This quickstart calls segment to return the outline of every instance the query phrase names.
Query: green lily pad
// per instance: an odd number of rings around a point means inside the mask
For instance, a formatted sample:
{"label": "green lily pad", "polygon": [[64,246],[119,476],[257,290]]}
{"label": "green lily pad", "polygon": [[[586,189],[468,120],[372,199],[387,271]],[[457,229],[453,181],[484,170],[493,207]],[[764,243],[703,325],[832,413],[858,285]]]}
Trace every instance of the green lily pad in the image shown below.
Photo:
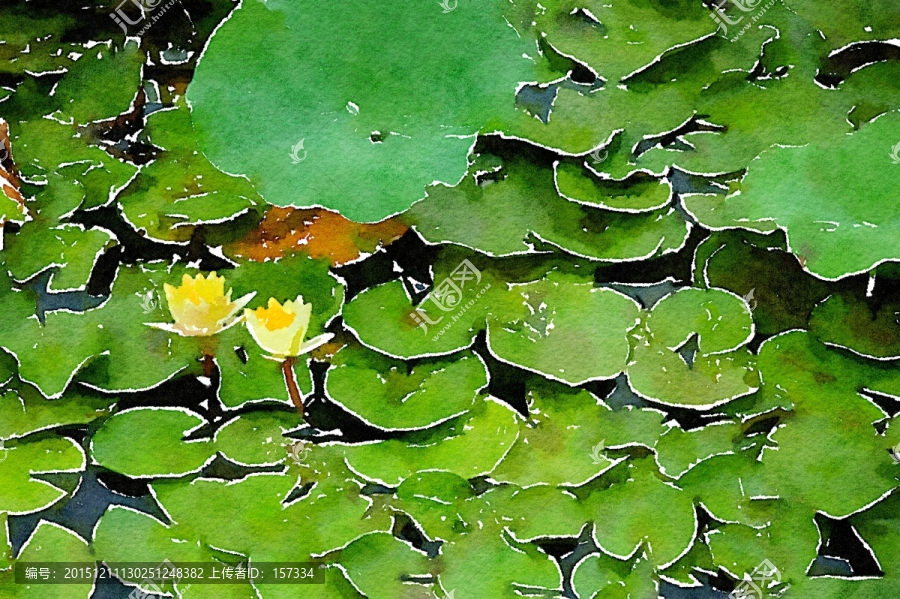
{"label": "green lily pad", "polygon": [[579,385],[588,381],[613,378],[624,370],[628,358],[629,348],[626,333],[638,323],[639,307],[636,301],[613,290],[560,278],[551,278],[516,287],[511,291],[521,303],[517,312],[502,311],[488,321],[488,344],[493,354],[502,360],[543,374],[548,377],[574,385]]}
{"label": "green lily pad", "polygon": [[778,445],[778,451],[767,452],[763,457],[766,475],[777,495],[805,504],[810,511],[815,510],[836,518],[843,518],[873,503],[898,485],[897,473],[888,450],[891,446],[888,440],[880,436],[872,424],[885,416],[883,412],[857,393],[864,383],[869,386],[880,378],[897,378],[890,370],[883,372],[877,366],[859,363],[825,348],[806,332],[791,332],[769,339],[760,349],[760,370],[770,392],[786,396],[794,404],[794,413],[787,423],[772,434],[772,438]]}
{"label": "green lily pad", "polygon": [[181,408],[135,408],[115,414],[96,431],[91,442],[91,454],[95,461],[103,467],[135,478],[148,477],[174,477],[198,471],[213,458],[216,446],[208,439],[184,442],[183,437],[205,423],[202,418]]}
{"label": "green lily pad", "polygon": [[591,66],[605,79],[614,85],[630,74],[647,65],[668,49],[689,43],[712,33],[716,27],[705,7],[682,1],[674,3],[650,2],[618,4],[605,4],[599,0],[576,3],[566,0],[557,0],[546,4],[547,8],[538,13],[539,25],[547,34],[548,41],[562,54],[576,57]]}
{"label": "green lily pad", "polygon": [[[459,244],[493,256],[505,256],[534,251],[534,240],[541,240],[577,256],[595,260],[615,262],[641,259],[674,251],[683,246],[690,228],[680,215],[669,207],[634,215],[586,206],[560,197],[556,189],[552,167],[516,154],[501,159],[502,169],[496,170],[497,157],[487,155],[479,156],[463,181],[455,187],[437,186],[428,189],[428,197],[412,207],[404,217],[428,242]],[[500,173],[501,180],[476,183],[476,174],[483,171]]]}
{"label": "green lily pad", "polygon": [[757,528],[765,526],[771,519],[774,507],[777,501],[775,489],[765,481],[763,465],[755,460],[755,455],[735,454],[731,455],[716,455],[704,460],[689,470],[679,478],[678,485],[695,498],[718,522],[737,523]]}
{"label": "green lily pad", "polygon": [[408,597],[412,599],[433,599],[434,596],[429,589],[430,585],[413,585],[403,581],[406,577],[427,575],[434,567],[425,555],[388,533],[374,532],[356,539],[347,547],[342,549],[339,560],[353,584],[370,599],[392,599],[398,597]]}
{"label": "green lily pad", "polygon": [[633,562],[620,560],[603,554],[591,554],[576,565],[573,574],[573,586],[578,596],[584,599],[599,599],[605,597],[651,597],[658,594],[657,584],[654,578],[653,564],[648,559],[638,559]]}
{"label": "green lily pad", "polygon": [[[466,294],[477,300],[473,308],[461,313],[444,313],[434,307],[427,298],[421,305],[433,326],[429,326],[426,322],[418,323],[413,319],[417,312],[400,281],[393,281],[364,291],[350,301],[343,311],[344,321],[364,346],[373,348],[390,356],[405,359],[450,354],[470,346],[477,332],[484,327],[484,312],[489,305],[485,298],[476,298],[478,290]],[[494,284],[487,281],[480,289]]]}
{"label": "green lily pad", "polygon": [[395,504],[396,508],[410,515],[422,528],[426,535],[433,539],[449,540],[469,530],[471,525],[459,512],[466,512],[464,503],[475,496],[474,490],[468,481],[453,473],[437,471],[421,471],[407,478],[397,488],[396,494],[400,501]]}
{"label": "green lily pad", "polygon": [[281,463],[289,457],[286,448],[289,440],[282,436],[285,433],[302,425],[302,420],[298,414],[281,412],[249,412],[231,421],[215,432],[215,448],[231,461],[245,465],[261,466]]}
{"label": "green lily pad", "polygon": [[728,353],[749,342],[754,333],[753,320],[749,307],[743,299],[735,295],[719,289],[709,289],[683,288],[665,297],[654,305],[645,325],[655,340],[671,349],[676,349],[696,333],[699,352],[705,355]]}
{"label": "green lily pad", "polygon": [[145,54],[140,48],[140,43],[130,41],[120,48],[100,45],[86,51],[84,56],[72,65],[55,90],[54,97],[59,104],[59,120],[74,119],[75,123],[80,124],[112,118],[127,111],[137,93],[141,78]]}
{"label": "green lily pad", "polygon": [[[81,313],[54,311],[46,314],[43,327],[35,318],[22,317],[14,322],[1,344],[18,358],[20,376],[38,387],[46,397],[60,397],[79,369],[87,366],[79,375],[80,379],[94,387],[108,391],[138,390],[151,388],[193,365],[199,371],[196,361],[200,354],[196,340],[177,336],[146,326],[144,322],[168,322],[171,317],[158,299],[163,282],[173,280],[185,270],[175,267],[169,275],[164,265],[121,267],[113,286],[112,297],[100,307]],[[27,299],[19,293],[7,298],[22,305],[16,309],[27,310]]]}
{"label": "green lily pad", "polygon": [[676,478],[680,477],[692,467],[713,456],[730,454],[734,453],[742,432],[740,426],[732,422],[716,422],[695,430],[686,431],[676,426],[671,428],[661,436],[656,446],[658,464],[665,474]]}
{"label": "green lily pad", "polygon": [[710,286],[726,289],[743,297],[751,309],[756,332],[763,335],[772,335],[792,329],[807,328],[813,309],[832,292],[829,284],[804,272],[795,256],[789,253],[781,230],[764,236],[743,229],[715,231],[698,248],[695,259],[694,284],[698,286]]}
{"label": "green lily pad", "polygon": [[[73,532],[55,523],[47,521],[40,521],[34,531],[26,542],[17,558],[16,562],[93,562],[94,558],[86,541]],[[0,574],[0,594],[11,599],[87,599],[91,596],[94,586],[93,581],[83,584],[16,584],[14,568]]]}
{"label": "green lily pad", "polygon": [[347,462],[351,469],[368,479],[396,486],[417,471],[426,470],[442,470],[456,474],[466,479],[491,473],[519,436],[514,413],[498,400],[491,398],[476,399],[475,406],[466,414],[452,422],[452,430],[449,436],[431,440],[426,444],[414,444],[395,439],[369,444],[343,447]]}
{"label": "green lily pad", "polygon": [[[198,479],[190,483],[174,480],[153,482],[152,486],[159,503],[178,525],[181,538],[198,539],[212,547],[246,556],[255,561],[310,561],[311,554],[321,554],[346,545],[355,538],[375,530],[386,530],[372,520],[363,518],[370,504],[359,493],[359,487],[349,476],[338,460],[327,466],[333,476],[315,483],[309,494],[288,504],[282,504],[299,480],[290,474],[265,473],[230,482]],[[204,505],[204,510],[198,510],[196,505]]]}
{"label": "green lily pad", "polygon": [[[178,534],[178,526],[167,526],[149,515],[118,505],[112,505],[101,517],[95,530],[92,546],[97,558],[108,563],[156,563],[163,567],[165,560],[177,565],[186,562],[212,562],[212,551],[195,543],[186,543]],[[173,587],[183,594],[186,588],[195,586],[186,582],[175,583],[158,581],[149,584],[138,578],[129,578],[123,574],[124,581],[136,583],[148,593],[158,589],[173,592]],[[224,590],[233,592],[225,598],[242,596],[247,597],[251,591],[248,582],[223,585]],[[122,539],[130,539],[126,544]],[[243,591],[239,595],[235,590]]]}
{"label": "green lily pad", "polygon": [[81,472],[85,466],[85,457],[81,448],[69,438],[57,437],[50,437],[32,441],[23,440],[15,441],[6,441],[0,452],[0,495],[0,511],[15,515],[27,514],[40,511],[52,505],[68,494],[65,491],[45,481],[32,478],[33,474],[52,472]]}
{"label": "green lily pad", "polygon": [[[404,209],[422,196],[424,186],[436,180],[454,184],[466,172],[466,155],[477,132],[492,127],[495,116],[512,113],[519,82],[534,80],[538,47],[511,27],[504,14],[511,9],[506,2],[459,6],[442,14],[439,3],[400,2],[378,7],[329,8],[278,1],[265,4],[249,3],[238,8],[216,33],[200,62],[188,92],[194,123],[201,136],[203,152],[226,172],[247,174],[266,200],[277,205],[325,205],[356,221],[374,221]],[[249,128],[257,132],[255,143],[234,143],[234,132]],[[247,52],[247,37],[264,36],[272,42]],[[336,78],[315,65],[334,64],[343,75]],[[249,109],[248,94],[262,102]],[[264,75],[273,71],[283,74],[276,79]],[[288,53],[274,48],[293,48]]]}
{"label": "green lily pad", "polygon": [[635,444],[653,445],[663,429],[661,425],[662,414],[651,410],[624,410],[614,412],[586,391],[562,391],[537,386],[529,391],[529,419],[520,426],[520,436],[509,453],[491,475],[494,480],[524,486],[539,484],[579,486],[614,465],[618,460],[607,457],[603,450],[608,447]]}
{"label": "green lily pad", "polygon": [[556,185],[561,196],[573,201],[610,210],[633,213],[657,210],[669,204],[673,193],[671,183],[666,179],[656,179],[642,174],[623,181],[596,177],[587,166],[564,162],[558,162],[555,166]]}
{"label": "green lily pad", "polygon": [[[881,176],[883,169],[892,169],[890,151],[900,137],[900,114],[890,113],[868,124],[850,136],[833,141],[827,140],[802,147],[774,148],[764,153],[751,166],[741,184],[739,194],[731,194],[712,211],[713,225],[745,226],[747,222],[762,221],[786,230],[792,252],[799,256],[809,272],[826,279],[837,279],[853,273],[865,272],[882,261],[900,258],[900,248],[896,247],[895,215],[891,208],[895,191],[890,177]],[[709,222],[704,213],[695,212],[703,223]],[[873,168],[857,169],[854,165],[867,163]]]}
{"label": "green lily pad", "polygon": [[689,366],[681,355],[654,341],[645,339],[639,341],[633,351],[632,360],[628,366],[628,378],[631,388],[641,396],[664,404],[697,409],[708,409],[754,392],[759,388],[759,375],[755,366],[755,357],[748,349],[740,349],[731,353],[705,356],[698,353],[694,356],[693,363]]}
{"label": "green lily pad", "polygon": [[328,371],[325,390],[330,398],[369,424],[387,430],[406,430],[427,427],[464,413],[472,407],[478,395],[478,390],[487,385],[487,374],[483,363],[475,353],[466,352],[457,357],[419,362],[414,367],[365,349],[351,346],[343,349],[332,360],[334,367]]}
{"label": "green lily pad", "polygon": [[[98,147],[88,146],[73,126],[64,125],[50,119],[35,119],[20,124],[11,131],[11,140],[15,147],[15,160],[23,175],[36,184],[46,183],[47,187],[36,196],[37,206],[43,210],[46,203],[49,210],[41,214],[48,226],[57,225],[52,221],[79,206],[73,204],[79,193],[84,193],[83,208],[88,209],[107,204],[117,191],[122,188],[138,170],[134,165],[115,159]],[[132,91],[132,97],[137,90],[136,86]]]}
{"label": "green lily pad", "polygon": [[617,466],[627,471],[627,478],[601,491],[593,491],[585,501],[586,508],[593,514],[596,541],[604,552],[619,559],[629,559],[642,543],[648,543],[652,551],[649,556],[650,562],[663,568],[673,563],[690,548],[696,533],[697,523],[692,496],[683,490],[658,478],[655,466],[651,460],[645,459]]}
{"label": "green lily pad", "polygon": [[113,245],[114,238],[109,232],[98,229],[85,230],[78,225],[64,225],[48,228],[38,221],[34,221],[25,224],[17,235],[11,238],[5,249],[11,274],[16,280],[23,281],[29,279],[40,272],[54,266],[62,268],[53,275],[48,286],[49,290],[54,292],[84,290],[100,254]]}
{"label": "green lily pad", "polygon": [[155,112],[147,117],[146,133],[150,142],[164,150],[155,161],[144,167],[139,174],[118,197],[124,216],[136,229],[144,231],[151,237],[168,241],[187,241],[196,225],[218,225],[231,221],[263,202],[251,184],[244,178],[228,175],[215,168],[204,155],[197,150],[197,137],[192,127],[189,109],[181,98],[174,109]]}
{"label": "green lily pad", "polygon": [[[517,589],[524,587],[549,589],[558,588],[560,576],[555,564],[547,555],[539,551],[536,546],[517,542],[499,526],[492,522],[493,510],[485,505],[481,521],[486,525],[482,528],[474,525],[471,533],[464,535],[442,547],[445,567],[439,576],[440,587],[447,593],[456,592],[460,597],[481,596],[502,599],[512,599],[523,596]],[[480,564],[479,568],[473,568],[471,564]]]}
{"label": "green lily pad", "polygon": [[108,415],[111,405],[116,401],[112,398],[97,398],[75,392],[71,392],[56,400],[48,400],[32,389],[26,389],[19,392],[9,390],[0,397],[0,439],[6,439],[23,437],[37,431],[73,424],[85,424]]}
{"label": "green lily pad", "polygon": [[9,542],[8,525],[8,514],[5,512],[0,513],[0,572],[8,570],[11,563],[11,547]]}
{"label": "green lily pad", "polygon": [[900,357],[900,326],[897,321],[897,314],[900,310],[900,303],[890,302],[870,307],[865,300],[850,294],[830,296],[815,308],[809,322],[810,331],[825,343],[847,348],[861,355],[878,359],[894,359]]}
{"label": "green lily pad", "polygon": [[[219,340],[216,359],[221,375],[219,395],[224,405],[230,408],[242,407],[251,402],[273,400],[290,403],[281,361],[269,359],[244,326],[234,326],[218,335]],[[304,357],[293,362],[294,376],[300,391],[305,395],[312,393],[312,380],[309,368],[309,360]]]}
{"label": "green lily pad", "polygon": [[900,519],[897,518],[899,493],[895,492],[864,512],[853,517],[851,521],[858,533],[872,549],[882,568],[885,573],[885,578],[876,585],[873,580],[872,586],[883,587],[893,587],[900,582],[900,570],[890,557],[900,550]]}
{"label": "green lily pad", "polygon": [[708,543],[716,564],[730,572],[737,578],[743,579],[745,575],[751,575],[766,560],[778,570],[782,582],[791,583],[804,579],[809,566],[816,556],[819,534],[812,513],[784,506],[771,521],[772,525],[760,531],[749,527],[737,524],[726,524],[716,529],[715,534],[708,534]]}

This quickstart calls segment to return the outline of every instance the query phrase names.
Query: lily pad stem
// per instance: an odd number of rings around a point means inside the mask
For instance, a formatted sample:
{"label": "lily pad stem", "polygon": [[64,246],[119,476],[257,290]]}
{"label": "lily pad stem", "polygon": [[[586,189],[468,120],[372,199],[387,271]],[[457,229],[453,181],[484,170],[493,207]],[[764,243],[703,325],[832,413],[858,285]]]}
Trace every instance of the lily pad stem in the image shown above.
{"label": "lily pad stem", "polygon": [[282,363],[282,368],[284,375],[285,383],[291,400],[302,416],[304,412],[304,407],[302,397],[294,376],[293,365],[297,358],[289,355]]}
{"label": "lily pad stem", "polygon": [[202,361],[204,376],[211,379],[214,373],[215,368],[215,364],[213,355],[204,352],[203,356]]}

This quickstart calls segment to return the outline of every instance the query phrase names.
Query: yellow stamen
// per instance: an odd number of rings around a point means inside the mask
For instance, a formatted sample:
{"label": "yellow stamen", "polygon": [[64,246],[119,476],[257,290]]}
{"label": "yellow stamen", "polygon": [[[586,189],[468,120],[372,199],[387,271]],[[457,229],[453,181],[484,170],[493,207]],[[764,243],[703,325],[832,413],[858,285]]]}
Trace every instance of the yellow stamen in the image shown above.
{"label": "yellow stamen", "polygon": [[274,331],[288,327],[294,322],[296,315],[285,310],[281,304],[274,298],[270,298],[268,304],[268,308],[257,308],[255,312],[258,320],[270,331]]}

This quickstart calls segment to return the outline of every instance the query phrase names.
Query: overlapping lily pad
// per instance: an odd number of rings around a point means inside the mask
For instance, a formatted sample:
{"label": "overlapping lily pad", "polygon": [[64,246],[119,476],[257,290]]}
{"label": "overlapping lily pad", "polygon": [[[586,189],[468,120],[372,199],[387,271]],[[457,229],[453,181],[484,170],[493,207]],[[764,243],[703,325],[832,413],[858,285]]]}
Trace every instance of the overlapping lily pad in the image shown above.
{"label": "overlapping lily pad", "polygon": [[0,475],[0,511],[12,514],[25,514],[39,511],[54,504],[66,495],[65,491],[45,481],[36,479],[31,475],[49,472],[72,472],[84,470],[85,457],[81,448],[69,438],[55,437],[48,437],[34,440],[5,441],[0,452]]}
{"label": "overlapping lily pad", "polygon": [[432,435],[416,440],[390,440],[364,445],[346,446],[344,450],[349,468],[368,479],[395,486],[416,472],[423,470],[445,470],[467,479],[491,473],[513,444],[519,433],[512,410],[498,400],[484,397],[477,400],[474,407],[467,413],[435,431]]}
{"label": "overlapping lily pad", "polygon": [[[541,240],[577,256],[612,262],[642,259],[671,252],[682,246],[690,228],[679,213],[665,207],[639,214],[630,214],[586,206],[561,198],[556,189],[552,167],[546,160],[530,156],[535,150],[512,155],[498,160],[497,156],[481,155],[460,184],[454,187],[438,186],[429,188],[428,197],[412,207],[405,218],[427,241],[456,243],[497,257],[532,251],[535,241]],[[479,173],[491,173],[482,183]]]}
{"label": "overlapping lily pad", "polygon": [[[715,222],[709,221],[705,214],[687,205],[701,220],[715,226],[742,226],[746,223],[761,222],[784,228],[787,232],[791,251],[798,255],[809,271],[822,278],[833,279],[868,270],[882,261],[899,258],[900,252],[895,245],[896,235],[892,228],[894,216],[889,207],[895,190],[888,177],[880,176],[883,171],[892,167],[891,149],[900,137],[900,114],[890,113],[866,125],[846,139],[826,140],[800,148],[774,148],[766,152],[749,168],[738,193],[732,194],[710,211]],[[866,169],[855,168],[862,163],[873,166]]]}
{"label": "overlapping lily pad", "polygon": [[[597,288],[590,284],[563,278],[549,278],[533,283],[514,287],[511,291],[522,307],[515,311],[500,311],[489,320],[488,341],[491,351],[500,359],[574,385],[578,385],[590,380],[607,379],[617,376],[625,367],[629,351],[626,333],[638,323],[639,306],[634,300],[610,289]],[[578,351],[573,355],[572,350],[577,347]]]}
{"label": "overlapping lily pad", "polygon": [[368,423],[386,430],[396,430],[425,428],[464,413],[472,407],[480,389],[487,385],[487,373],[479,357],[469,351],[446,359],[422,362],[412,365],[387,358],[364,348],[346,347],[334,357],[334,368],[327,373],[326,390],[330,398]]}
{"label": "overlapping lily pad", "polygon": [[491,475],[494,480],[513,483],[523,487],[538,484],[579,486],[620,461],[607,456],[605,448],[638,443],[653,447],[662,429],[660,413],[650,410],[630,410],[612,411],[586,391],[574,392],[553,391],[539,387],[530,392],[529,418],[522,423],[520,437],[510,452]]}

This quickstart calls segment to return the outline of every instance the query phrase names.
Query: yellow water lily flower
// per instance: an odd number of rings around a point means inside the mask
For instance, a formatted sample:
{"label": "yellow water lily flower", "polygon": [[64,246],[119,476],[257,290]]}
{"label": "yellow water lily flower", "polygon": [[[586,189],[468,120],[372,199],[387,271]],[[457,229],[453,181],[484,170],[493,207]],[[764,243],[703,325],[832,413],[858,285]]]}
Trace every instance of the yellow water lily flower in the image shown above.
{"label": "yellow water lily flower", "polygon": [[193,278],[186,274],[182,277],[182,286],[176,287],[166,283],[164,289],[169,309],[175,324],[161,323],[146,323],[150,326],[177,333],[184,336],[207,336],[214,335],[237,322],[239,311],[256,295],[255,291],[234,301],[231,300],[232,289],[225,293],[225,278],[212,272],[205,279],[202,273]]}
{"label": "yellow water lily flower", "polygon": [[259,346],[276,358],[295,357],[308,352],[323,344],[333,337],[333,334],[324,334],[305,342],[303,341],[308,329],[311,313],[312,305],[304,303],[301,295],[294,300],[280,303],[274,298],[268,299],[268,308],[259,307],[255,310],[245,309],[244,314],[247,327]]}

